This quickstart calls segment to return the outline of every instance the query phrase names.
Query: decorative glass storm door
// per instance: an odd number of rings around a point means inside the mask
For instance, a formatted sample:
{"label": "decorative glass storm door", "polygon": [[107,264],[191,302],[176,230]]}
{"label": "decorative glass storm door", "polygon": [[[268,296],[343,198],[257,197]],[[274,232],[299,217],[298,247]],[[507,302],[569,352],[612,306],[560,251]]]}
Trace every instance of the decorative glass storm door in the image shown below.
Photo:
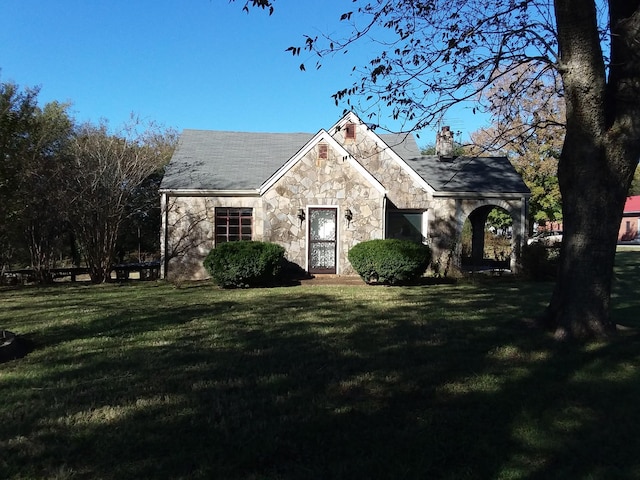
{"label": "decorative glass storm door", "polygon": [[317,273],[336,274],[336,249],[337,243],[336,239],[337,209],[333,208],[309,208],[309,273]]}

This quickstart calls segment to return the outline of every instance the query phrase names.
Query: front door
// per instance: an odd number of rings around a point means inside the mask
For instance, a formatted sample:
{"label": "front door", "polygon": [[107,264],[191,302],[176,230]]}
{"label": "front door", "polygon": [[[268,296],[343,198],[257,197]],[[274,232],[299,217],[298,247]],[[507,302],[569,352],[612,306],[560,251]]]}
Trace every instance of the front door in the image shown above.
{"label": "front door", "polygon": [[333,208],[309,208],[309,256],[308,261],[310,273],[315,273],[336,274],[336,249],[337,243],[336,239],[337,209]]}

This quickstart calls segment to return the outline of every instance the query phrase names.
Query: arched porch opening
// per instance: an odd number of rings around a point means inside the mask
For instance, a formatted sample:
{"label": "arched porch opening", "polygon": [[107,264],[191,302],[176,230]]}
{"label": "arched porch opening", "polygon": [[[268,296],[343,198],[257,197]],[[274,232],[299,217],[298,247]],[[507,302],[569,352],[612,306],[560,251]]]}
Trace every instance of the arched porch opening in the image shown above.
{"label": "arched porch opening", "polygon": [[514,235],[514,225],[520,226],[520,212],[513,209],[506,204],[499,205],[492,203],[487,203],[476,207],[468,214],[461,229],[460,245],[461,243],[460,260],[462,269],[469,271],[494,270],[515,270],[518,264],[520,235]]}

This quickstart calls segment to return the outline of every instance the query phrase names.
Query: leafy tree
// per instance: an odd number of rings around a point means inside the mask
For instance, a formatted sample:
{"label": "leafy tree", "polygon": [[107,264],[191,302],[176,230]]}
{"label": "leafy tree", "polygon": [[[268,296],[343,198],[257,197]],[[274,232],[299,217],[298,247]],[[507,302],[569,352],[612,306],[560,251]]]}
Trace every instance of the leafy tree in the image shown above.
{"label": "leafy tree", "polygon": [[530,81],[528,89],[519,95],[518,103],[514,104],[509,96],[504,95],[519,76],[534,75],[535,71],[525,68],[521,68],[500,78],[485,94],[494,125],[471,134],[472,144],[471,150],[478,155],[488,151],[507,156],[532,192],[529,211],[531,223],[544,223],[562,220],[561,196],[557,174],[557,169],[564,136],[565,109],[563,99],[553,94],[560,90],[560,86],[546,84],[543,79]]}
{"label": "leafy tree", "polygon": [[[467,148],[463,145],[455,141],[453,149],[453,156],[459,156],[467,154]],[[435,144],[429,144],[422,148],[421,149],[421,155],[436,155],[436,148]]]}
{"label": "leafy tree", "polygon": [[167,162],[170,152],[158,145],[158,139],[162,137],[155,125],[143,125],[135,118],[116,133],[110,133],[106,122],[98,125],[88,124],[80,126],[73,140],[71,151],[74,173],[70,178],[67,186],[70,200],[68,207],[70,221],[90,272],[92,283],[102,283],[109,279],[112,266],[116,258],[117,240],[132,198],[145,180]]}
{"label": "leafy tree", "polygon": [[[340,17],[351,33],[339,38],[307,36],[303,47],[293,46],[287,49],[296,56],[305,48],[323,57],[345,51],[356,42],[368,42],[374,55],[366,65],[354,68],[355,83],[334,93],[335,102],[346,100],[347,106],[365,112],[377,112],[377,102],[390,109],[392,117],[406,121],[408,129],[417,129],[436,124],[451,106],[463,100],[476,99],[500,78],[525,66],[535,75],[517,76],[502,96],[513,104],[541,77],[556,78],[566,105],[566,132],[558,164],[558,177],[562,199],[564,234],[558,279],[543,321],[561,338],[606,337],[617,330],[610,316],[612,277],[618,231],[624,204],[640,154],[640,50],[636,47],[640,33],[640,0],[505,0],[493,2],[485,0],[451,0],[445,4],[431,0],[354,0],[352,9]],[[253,6],[272,8],[276,0],[253,0]],[[545,85],[556,85],[556,81],[544,81]],[[372,123],[376,120],[376,113],[370,113]],[[478,108],[486,107],[480,99]]]}
{"label": "leafy tree", "polygon": [[23,161],[30,149],[30,136],[34,127],[34,117],[37,110],[37,89],[21,89],[13,83],[0,83],[0,268],[5,268],[13,259],[20,232],[17,223],[20,207],[18,183],[21,177]]}
{"label": "leafy tree", "polygon": [[[152,238],[144,248],[156,250],[160,219],[158,189],[164,167],[171,155],[178,135],[172,130],[164,131],[153,125],[143,125],[135,119],[116,133],[111,133],[105,123],[97,125],[86,124],[76,128],[68,112],[68,105],[52,102],[41,108],[37,105],[38,89],[21,89],[14,84],[2,83],[0,89],[0,267],[5,268],[15,257],[14,252],[24,249],[38,280],[44,282],[52,280],[50,271],[64,246],[63,242],[69,238],[74,258],[76,239],[80,246],[94,282],[102,282],[108,279],[115,256],[117,238],[122,232],[133,233],[139,246],[142,239]],[[127,235],[120,235],[123,246],[127,247]]]}
{"label": "leafy tree", "polygon": [[65,175],[65,149],[74,124],[67,113],[68,106],[53,102],[41,109],[37,104],[38,89],[20,90],[15,84],[1,84],[1,108],[0,131],[1,143],[0,190],[2,194],[0,236],[5,265],[10,259],[13,252],[28,251],[30,262],[38,280],[42,282],[51,279],[49,272],[60,249],[60,242],[66,226],[62,201],[65,192],[61,189],[61,180]]}
{"label": "leafy tree", "polygon": [[512,226],[513,222],[511,217],[504,209],[500,208],[493,208],[489,213],[487,217],[487,223],[496,229],[504,232],[507,228]]}
{"label": "leafy tree", "polygon": [[629,191],[629,195],[632,196],[640,195],[640,163],[636,168],[630,189]]}
{"label": "leafy tree", "polygon": [[179,132],[169,129],[165,131],[156,132],[155,138],[146,141],[154,143],[159,164],[159,168],[146,177],[140,185],[134,190],[125,210],[125,215],[117,244],[117,259],[118,263],[125,261],[126,255],[135,252],[135,256],[138,261],[146,261],[149,254],[153,257],[159,257],[159,233],[161,226],[161,218],[159,189],[164,173],[165,168],[177,144]]}
{"label": "leafy tree", "polygon": [[67,176],[72,174],[67,150],[73,129],[73,122],[67,112],[68,105],[53,102],[34,112],[33,125],[30,135],[29,153],[23,157],[21,176],[16,184],[19,201],[19,215],[17,220],[29,250],[32,267],[39,282],[44,283],[52,280],[50,271],[55,265],[56,258],[63,248],[63,241],[68,231],[67,213],[65,209],[66,193],[63,187]]}

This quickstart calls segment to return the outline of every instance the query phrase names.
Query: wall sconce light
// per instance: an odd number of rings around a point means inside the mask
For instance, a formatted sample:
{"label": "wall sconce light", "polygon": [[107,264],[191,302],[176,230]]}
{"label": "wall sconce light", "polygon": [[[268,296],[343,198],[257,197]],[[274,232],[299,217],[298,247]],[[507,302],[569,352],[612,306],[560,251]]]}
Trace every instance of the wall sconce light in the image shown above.
{"label": "wall sconce light", "polygon": [[297,215],[296,215],[300,222],[300,225],[302,225],[302,223],[305,219],[305,213],[304,209],[301,208],[297,210]]}
{"label": "wall sconce light", "polygon": [[344,216],[347,221],[349,225],[352,219],[353,219],[353,215],[352,211],[348,208],[346,208]]}

